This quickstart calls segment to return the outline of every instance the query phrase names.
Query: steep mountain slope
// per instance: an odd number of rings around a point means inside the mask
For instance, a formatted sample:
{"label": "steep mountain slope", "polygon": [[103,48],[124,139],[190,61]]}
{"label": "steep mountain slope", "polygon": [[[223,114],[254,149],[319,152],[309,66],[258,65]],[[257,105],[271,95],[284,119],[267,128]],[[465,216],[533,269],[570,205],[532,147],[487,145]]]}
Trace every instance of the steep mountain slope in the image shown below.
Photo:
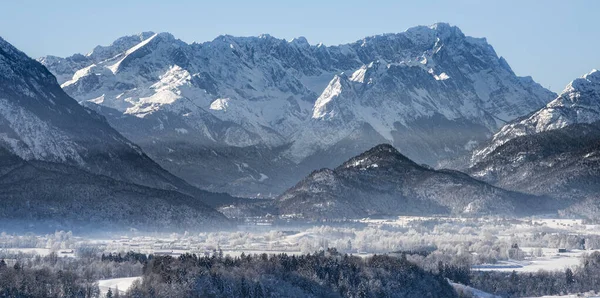
{"label": "steep mountain slope", "polygon": [[125,138],[110,126],[102,116],[81,106],[61,89],[53,75],[42,65],[24,54],[0,38],[0,145],[10,149],[13,153],[26,160],[36,160],[69,164],[93,173],[108,176],[114,179],[155,188],[176,190],[212,202],[220,200],[231,200],[228,196],[208,193],[198,190],[179,178],[169,173],[153,161],[137,146]]}
{"label": "steep mountain slope", "polygon": [[594,70],[580,78],[576,79],[567,85],[563,92],[555,99],[539,110],[521,119],[518,119],[502,127],[500,131],[496,133],[490,143],[474,151],[472,162],[475,163],[486,158],[490,154],[497,148],[508,141],[519,136],[530,135],[538,133],[562,128],[572,124],[581,123],[592,123],[600,120],[600,71]]}
{"label": "steep mountain slope", "polygon": [[391,145],[383,144],[375,147],[349,160],[334,170],[324,169],[314,172],[278,198],[277,203],[282,214],[311,218],[353,218],[376,215],[417,215],[450,214],[478,215],[485,214],[529,214],[551,210],[554,204],[551,200],[503,190],[474,179],[463,173],[445,170],[438,171],[418,165],[400,153]]}
{"label": "steep mountain slope", "polygon": [[[210,42],[187,44],[166,33],[148,33],[122,38],[109,46],[97,48],[87,55],[76,55],[66,58],[46,57],[39,60],[61,79],[61,85],[68,94],[105,116],[117,130],[140,146],[164,167],[196,185],[211,189],[246,195],[277,194],[314,169],[325,166],[332,167],[378,143],[389,142],[420,163],[436,164],[437,160],[462,154],[487,138],[504,123],[540,108],[556,96],[528,78],[517,77],[506,63],[485,40],[466,36],[457,28],[441,23],[429,27],[419,26],[400,33],[369,37],[354,43],[336,46],[310,45],[303,37],[288,41],[265,35],[257,37],[221,36]],[[347,148],[342,153],[335,148]]]}
{"label": "steep mountain slope", "polygon": [[600,214],[600,147],[600,122],[595,122],[591,124],[573,124],[565,127],[517,137],[509,140],[495,149],[483,159],[467,170],[471,175],[503,188],[539,195],[546,195],[558,198],[571,205],[565,212],[595,218]]}
{"label": "steep mountain slope", "polygon": [[492,153],[469,169],[468,172],[474,176],[501,187],[531,193],[553,195],[563,198],[580,197],[600,192],[600,121],[590,124],[573,124],[566,127],[514,138],[496,148]]}
{"label": "steep mountain slope", "polygon": [[[200,191],[166,171],[144,154],[142,150],[111,128],[102,116],[80,105],[62,90],[54,77],[43,65],[31,59],[0,37],[0,145],[1,157],[0,181],[3,185],[0,193],[3,204],[3,213],[11,213],[10,218],[27,211],[24,202],[30,208],[32,217],[43,216],[43,210],[54,210],[55,219],[61,219],[60,212],[72,212],[62,207],[76,205],[89,212],[72,215],[85,218],[94,207],[102,201],[114,207],[119,201],[130,206],[122,207],[120,211],[127,211],[145,205],[131,214],[132,218],[139,217],[142,209],[157,208],[155,212],[148,215],[147,220],[158,220],[156,212],[165,209],[165,216],[171,216],[168,208],[179,209],[174,216],[182,215],[182,223],[190,220],[191,213],[198,218],[193,222],[200,223],[214,219],[215,223],[224,222],[223,216],[203,203],[221,200],[233,200],[228,196]],[[187,207],[180,206],[187,200]],[[30,206],[35,203],[38,210]]]}

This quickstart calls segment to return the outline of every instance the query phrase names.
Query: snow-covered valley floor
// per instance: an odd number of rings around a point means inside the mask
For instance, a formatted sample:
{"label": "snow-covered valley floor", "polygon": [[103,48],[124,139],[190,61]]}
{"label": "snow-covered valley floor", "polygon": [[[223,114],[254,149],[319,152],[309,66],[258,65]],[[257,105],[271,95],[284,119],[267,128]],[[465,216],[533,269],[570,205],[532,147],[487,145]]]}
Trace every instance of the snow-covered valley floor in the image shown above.
{"label": "snow-covered valley floor", "polygon": [[[499,218],[399,217],[382,219],[366,219],[330,224],[287,223],[282,225],[265,223],[264,219],[246,222],[233,231],[209,232],[184,232],[168,234],[142,233],[137,231],[117,232],[106,232],[103,237],[91,237],[58,230],[55,234],[39,235],[32,234],[20,235],[5,233],[0,234],[0,259],[4,259],[11,265],[17,260],[26,257],[55,255],[62,258],[78,258],[83,254],[124,254],[131,252],[146,254],[178,256],[187,253],[203,256],[217,254],[235,257],[245,254],[304,254],[334,248],[339,252],[362,256],[403,252],[416,252],[425,255],[435,255],[441,259],[451,256],[449,260],[458,260],[478,271],[528,272],[547,271],[560,271],[580,265],[582,256],[600,250],[600,225],[575,219],[527,218],[513,219]],[[101,279],[98,284],[103,295],[110,289],[114,292],[118,289],[123,294],[139,276],[120,272],[117,278]],[[477,297],[494,297],[482,292],[462,287]]]}

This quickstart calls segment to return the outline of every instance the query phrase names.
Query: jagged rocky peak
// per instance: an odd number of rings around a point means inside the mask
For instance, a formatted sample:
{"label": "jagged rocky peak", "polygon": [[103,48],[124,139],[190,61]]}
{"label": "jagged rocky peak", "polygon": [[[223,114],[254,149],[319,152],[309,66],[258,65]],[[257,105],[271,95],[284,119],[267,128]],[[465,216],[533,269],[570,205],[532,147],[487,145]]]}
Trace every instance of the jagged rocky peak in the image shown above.
{"label": "jagged rocky peak", "polygon": [[262,34],[258,36],[234,36],[226,34],[227,35],[220,35],[211,41],[200,43],[198,45],[211,48],[214,47],[229,51],[229,52],[237,50],[241,52],[251,48],[264,50],[274,48],[272,47],[289,46],[296,43],[294,42],[286,42],[285,40],[274,37],[268,34]]}
{"label": "jagged rocky peak", "polygon": [[[412,27],[400,33],[392,33],[370,36],[351,44],[358,52],[358,57],[364,65],[378,59],[383,59],[391,62],[420,63],[435,66],[435,63],[430,63],[433,55],[447,51],[444,47],[449,47],[450,52],[458,50],[469,51],[474,50],[468,48],[474,48],[480,54],[479,58],[488,63],[493,61],[494,63],[499,64],[501,58],[498,57],[492,46],[488,44],[486,38],[478,38],[467,36],[457,27],[446,23],[437,23],[430,26],[420,26]],[[445,59],[449,58],[453,59],[458,57],[446,56]]]}
{"label": "jagged rocky peak", "polygon": [[368,168],[384,168],[402,166],[411,165],[409,166],[414,166],[418,165],[402,154],[393,146],[389,144],[380,144],[361,154],[349,160],[339,167],[339,169],[346,168],[359,168],[363,169]]}
{"label": "jagged rocky peak", "polygon": [[[548,129],[538,126],[538,131],[563,127],[569,124],[582,122],[586,123],[590,123],[600,119],[600,71],[595,69],[581,77],[574,80],[568,84],[560,95],[525,121],[540,120]],[[585,117],[593,114],[597,116],[596,118]]]}
{"label": "jagged rocky peak", "polygon": [[309,47],[310,45],[308,41],[304,36],[300,36],[300,37],[293,38],[290,42],[290,44],[297,46],[304,47]]}
{"label": "jagged rocky peak", "polygon": [[121,37],[116,40],[109,45],[105,46],[98,45],[90,52],[86,56],[94,59],[95,60],[106,59],[111,58],[118,54],[131,48],[143,41],[151,37],[156,33],[149,31],[147,32],[143,32],[138,34]]}
{"label": "jagged rocky peak", "polygon": [[415,44],[430,45],[434,44],[438,41],[438,37],[441,40],[446,40],[452,38],[464,38],[465,36],[461,30],[457,26],[452,26],[447,23],[437,23],[430,26],[418,26],[410,28],[405,31],[406,36],[410,38]]}

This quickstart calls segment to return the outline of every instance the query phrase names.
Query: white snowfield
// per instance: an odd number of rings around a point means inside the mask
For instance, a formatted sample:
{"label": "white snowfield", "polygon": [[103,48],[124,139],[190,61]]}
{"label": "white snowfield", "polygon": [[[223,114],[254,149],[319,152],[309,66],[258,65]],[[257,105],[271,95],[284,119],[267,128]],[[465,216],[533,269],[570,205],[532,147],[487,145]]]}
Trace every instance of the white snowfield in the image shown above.
{"label": "white snowfield", "polygon": [[[495,264],[486,264],[473,266],[473,269],[481,271],[503,271],[510,272],[514,271],[519,272],[537,272],[541,270],[550,271],[563,271],[568,268],[572,269],[580,264],[580,258],[583,253],[590,253],[597,250],[590,250],[586,251],[580,250],[574,250],[564,253],[557,253],[557,249],[543,248],[544,256],[520,261],[514,260],[500,261]],[[534,248],[522,247],[521,249],[525,251],[533,251]]]}
{"label": "white snowfield", "polygon": [[140,277],[127,277],[125,278],[119,278],[99,280],[98,283],[100,291],[102,296],[106,295],[109,289],[114,293],[118,290],[120,294],[125,294],[134,281],[142,278]]}

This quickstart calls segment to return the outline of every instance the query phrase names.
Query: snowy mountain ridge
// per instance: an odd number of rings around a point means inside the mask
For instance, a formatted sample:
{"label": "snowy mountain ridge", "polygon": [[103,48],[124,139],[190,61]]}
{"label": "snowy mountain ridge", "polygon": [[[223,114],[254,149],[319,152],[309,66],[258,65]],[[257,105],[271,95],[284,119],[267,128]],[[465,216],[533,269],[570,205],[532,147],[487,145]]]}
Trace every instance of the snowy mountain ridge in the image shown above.
{"label": "snowy mountain ridge", "polygon": [[474,164],[483,159],[501,145],[516,137],[535,134],[542,132],[563,128],[569,125],[580,123],[592,123],[600,120],[600,71],[594,69],[589,73],[570,82],[559,96],[544,107],[525,118],[517,120],[502,127],[500,131],[495,134],[490,144],[474,152],[471,162]]}
{"label": "snowy mountain ridge", "polygon": [[[234,192],[249,180],[261,192],[280,192],[298,176],[285,182],[262,179],[260,173],[270,177],[278,176],[292,164],[301,175],[323,166],[333,166],[383,141],[393,144],[419,163],[435,164],[441,159],[456,156],[490,136],[504,123],[540,108],[556,96],[529,78],[517,77],[503,58],[499,57],[485,39],[466,36],[456,27],[441,23],[435,25],[413,27],[401,33],[371,36],[353,43],[336,46],[310,45],[304,37],[288,41],[265,35],[254,37],[220,36],[210,42],[187,44],[166,33],[144,33],[119,39],[110,46],[96,48],[88,55],[75,55],[67,58],[45,57],[38,60],[56,74],[64,90],[83,104],[101,113],[120,132],[139,145],[163,166],[197,185],[216,190]],[[215,179],[203,173],[198,164],[208,158],[193,152],[198,148],[217,157],[213,164],[229,173]],[[263,159],[253,163],[245,153],[232,153],[250,147]],[[334,158],[328,156],[341,144],[351,149]],[[449,132],[458,134],[456,138],[447,138]]]}

